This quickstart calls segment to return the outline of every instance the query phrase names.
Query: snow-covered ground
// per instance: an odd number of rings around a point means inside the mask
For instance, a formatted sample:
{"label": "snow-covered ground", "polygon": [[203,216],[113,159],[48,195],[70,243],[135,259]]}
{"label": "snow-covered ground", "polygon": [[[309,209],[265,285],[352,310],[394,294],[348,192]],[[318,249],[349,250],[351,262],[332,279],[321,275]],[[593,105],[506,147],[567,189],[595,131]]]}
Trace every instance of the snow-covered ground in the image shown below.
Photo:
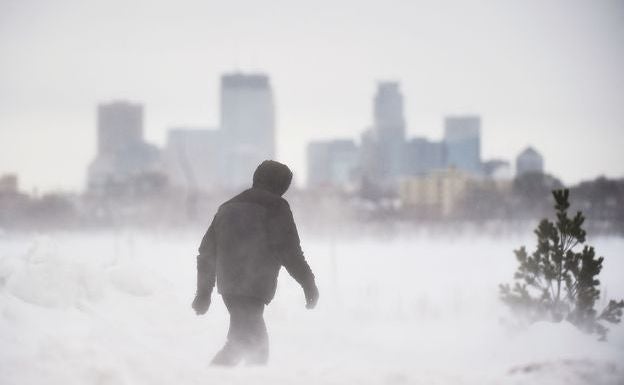
{"label": "snow-covered ground", "polygon": [[[612,326],[608,342],[598,342],[595,336],[584,335],[568,324],[538,323],[525,330],[512,330],[507,326],[508,313],[498,299],[498,283],[510,281],[516,264],[511,250],[523,244],[533,248],[531,233],[525,238],[451,237],[417,235],[381,240],[352,240],[304,239],[303,245],[322,292],[318,308],[306,311],[302,292],[283,269],[276,298],[265,312],[271,340],[271,362],[266,368],[215,369],[207,364],[224,341],[229,319],[219,296],[214,293],[212,306],[206,316],[197,317],[190,307],[195,288],[195,251],[202,233],[140,233],[127,231],[91,234],[56,234],[52,236],[5,236],[0,239],[0,384],[447,384],[624,384],[624,326]],[[605,258],[602,280],[603,298],[624,298],[624,238],[600,238],[589,240]]]}

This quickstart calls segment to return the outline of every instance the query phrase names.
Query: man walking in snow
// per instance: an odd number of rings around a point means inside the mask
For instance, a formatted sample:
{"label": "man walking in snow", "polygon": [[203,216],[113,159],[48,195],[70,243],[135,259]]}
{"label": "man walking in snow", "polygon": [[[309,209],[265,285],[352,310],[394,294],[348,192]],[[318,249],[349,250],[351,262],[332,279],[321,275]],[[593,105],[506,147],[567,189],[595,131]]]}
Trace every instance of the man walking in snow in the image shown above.
{"label": "man walking in snow", "polygon": [[248,364],[266,364],[268,357],[268,337],[263,317],[264,307],[274,298],[280,267],[284,266],[288,272],[303,288],[308,309],[314,308],[319,296],[314,277],[301,249],[298,234],[288,202],[282,196],[291,184],[292,173],[286,165],[270,160],[260,163],[253,176],[253,186],[221,205],[202,240],[197,259],[197,292],[192,306],[198,315],[206,313],[211,302],[211,296],[215,281],[230,315],[230,323],[226,344],[211,361],[213,365],[233,366],[244,360]]}

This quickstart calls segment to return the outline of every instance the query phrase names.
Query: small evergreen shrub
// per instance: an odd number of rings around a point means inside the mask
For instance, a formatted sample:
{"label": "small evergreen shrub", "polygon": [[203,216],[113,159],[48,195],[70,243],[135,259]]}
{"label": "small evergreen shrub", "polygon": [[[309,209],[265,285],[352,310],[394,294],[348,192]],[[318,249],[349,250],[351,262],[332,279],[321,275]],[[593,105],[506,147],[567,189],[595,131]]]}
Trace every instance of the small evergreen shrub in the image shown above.
{"label": "small evergreen shrub", "polygon": [[572,217],[568,217],[569,201],[569,190],[553,190],[557,219],[555,223],[543,218],[534,232],[537,237],[537,247],[530,255],[524,246],[514,251],[519,264],[514,276],[515,285],[500,284],[500,295],[503,302],[510,307],[513,312],[526,321],[532,322],[543,320],[558,322],[565,319],[587,333],[597,333],[603,341],[608,330],[604,322],[616,324],[621,321],[624,305],[624,300],[610,300],[605,308],[599,312],[594,308],[600,296],[598,275],[603,267],[603,257],[597,258],[593,247],[584,244],[586,240],[586,233],[582,226],[585,219],[581,211]]}

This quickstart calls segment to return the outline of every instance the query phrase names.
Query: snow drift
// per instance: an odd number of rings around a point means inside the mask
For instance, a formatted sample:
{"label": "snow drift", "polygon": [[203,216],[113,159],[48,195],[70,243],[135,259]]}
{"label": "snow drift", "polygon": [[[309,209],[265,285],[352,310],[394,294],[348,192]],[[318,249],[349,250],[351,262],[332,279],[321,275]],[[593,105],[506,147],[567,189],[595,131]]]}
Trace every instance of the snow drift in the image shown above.
{"label": "snow drift", "polygon": [[[624,380],[624,331],[622,325],[612,327],[607,343],[580,332],[568,323],[537,323],[522,331],[508,327],[509,314],[498,299],[497,285],[510,279],[515,266],[512,249],[531,240],[462,237],[453,241],[422,236],[380,240],[304,240],[303,245],[322,292],[317,310],[306,311],[302,291],[282,269],[276,298],[266,312],[272,350],[270,364],[264,368],[244,367],[231,370],[208,367],[208,362],[223,343],[227,329],[227,313],[218,295],[213,293],[213,304],[207,315],[197,318],[190,307],[195,288],[195,250],[202,234],[113,232],[109,233],[0,238],[0,384],[251,384],[536,384],[621,384]],[[624,238],[591,239],[599,254],[606,256],[601,276],[603,297],[624,298],[622,278]]]}

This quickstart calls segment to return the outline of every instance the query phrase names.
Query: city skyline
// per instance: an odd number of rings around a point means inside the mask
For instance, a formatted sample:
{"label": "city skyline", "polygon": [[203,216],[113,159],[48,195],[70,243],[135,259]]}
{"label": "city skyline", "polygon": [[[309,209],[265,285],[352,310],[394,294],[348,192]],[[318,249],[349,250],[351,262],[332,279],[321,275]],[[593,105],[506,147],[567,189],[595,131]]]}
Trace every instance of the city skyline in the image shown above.
{"label": "city skyline", "polygon": [[[168,130],[166,145],[161,149],[146,141],[143,135],[144,108],[141,103],[121,100],[97,104],[98,150],[95,159],[89,164],[87,189],[90,194],[104,194],[115,185],[123,185],[142,175],[159,174],[167,177],[170,187],[184,188],[189,196],[226,189],[240,189],[246,187],[256,166],[264,159],[272,158],[275,150],[273,98],[269,76],[261,73],[225,73],[221,77],[221,125],[215,128],[185,127],[173,127]],[[402,95],[399,82],[379,82],[377,90],[373,97],[373,122],[361,135],[361,143],[349,138],[307,142],[306,149],[307,188],[330,187],[350,190],[375,186],[387,192],[396,192],[402,179],[422,176],[453,168],[468,177],[481,177],[510,180],[510,159],[481,159],[481,119],[479,115],[445,116],[445,131],[443,140],[438,142],[422,137],[406,137]],[[531,146],[516,156],[517,175],[529,172],[543,173],[544,158]]]}
{"label": "city skyline", "polygon": [[25,191],[37,186],[41,192],[56,189],[81,190],[85,184],[85,166],[95,153],[96,135],[94,105],[112,99],[140,101],[146,108],[145,138],[163,147],[168,128],[175,126],[215,127],[219,122],[218,91],[219,75],[236,69],[270,74],[276,106],[277,158],[293,166],[298,182],[305,180],[305,144],[315,139],[354,138],[371,123],[371,97],[379,80],[398,80],[403,94],[407,135],[441,140],[445,115],[479,114],[482,119],[482,158],[513,158],[530,144],[546,157],[545,168],[569,184],[603,174],[612,177],[624,176],[624,157],[619,148],[624,141],[623,78],[624,53],[621,3],[593,3],[570,1],[541,2],[532,1],[490,5],[464,2],[408,3],[357,2],[344,2],[307,5],[272,2],[263,5],[241,1],[219,5],[192,1],[123,3],[124,14],[116,12],[122,3],[112,2],[87,4],[71,0],[45,4],[28,1],[0,3],[0,54],[7,59],[0,62],[0,173],[16,172]]}
{"label": "city skyline", "polygon": [[[125,125],[129,124],[122,119],[117,122],[117,118],[118,113],[111,109],[112,107],[126,109],[130,108],[139,110],[140,115],[135,117],[133,111],[121,112],[126,114],[131,113],[129,117],[131,126],[125,127],[131,131],[126,134],[119,132],[115,135],[126,135],[131,139],[136,136],[140,142],[147,146],[153,146],[155,152],[157,150],[166,154],[172,135],[179,135],[183,132],[187,132],[194,136],[197,133],[213,135],[222,132],[227,132],[230,125],[222,121],[234,120],[240,125],[243,133],[247,131],[251,121],[246,118],[239,122],[236,111],[228,112],[224,106],[232,103],[223,100],[231,99],[236,105],[242,102],[236,97],[229,96],[227,91],[224,94],[224,81],[233,80],[242,83],[234,87],[249,87],[247,78],[248,79],[259,84],[251,85],[260,89],[268,86],[269,92],[271,88],[270,81],[270,76],[261,72],[250,72],[237,71],[233,72],[225,72],[220,75],[221,83],[221,90],[220,88],[221,99],[219,103],[222,125],[217,124],[214,128],[199,128],[198,125],[173,125],[166,130],[167,140],[163,145],[143,137],[144,125],[143,127],[145,105],[139,100],[127,100],[120,98],[114,98],[109,101],[98,102],[95,109],[96,121],[95,129],[96,131],[96,145],[95,153],[96,159],[102,155],[102,144],[107,141],[102,141],[102,112],[107,112],[112,116],[106,120]],[[350,141],[357,145],[362,146],[367,132],[372,132],[381,128],[383,133],[385,127],[396,127],[392,124],[388,124],[388,121],[392,121],[394,115],[402,117],[394,123],[399,130],[398,136],[406,146],[410,143],[433,140],[431,137],[410,134],[406,136],[406,128],[410,125],[403,119],[403,96],[400,92],[400,81],[378,81],[376,84],[378,88],[375,94],[371,96],[372,104],[372,122],[351,136],[341,137],[336,136],[325,138],[313,139],[305,144],[306,149],[311,145],[315,145],[319,143],[330,143],[346,141]],[[443,133],[439,141],[432,141],[432,145],[443,145],[454,138],[449,136],[449,122],[459,125],[451,128],[463,129],[462,125],[468,123],[467,128],[474,128],[477,142],[477,148],[475,161],[479,163],[479,169],[486,160],[480,158],[481,126],[482,117],[476,113],[470,113],[468,114],[451,114],[441,117],[442,122]],[[237,182],[231,183],[225,180],[218,182],[214,181],[215,173],[222,174],[228,174],[227,170],[216,171],[213,167],[223,167],[223,165],[228,163],[227,156],[218,160],[215,164],[205,165],[199,165],[200,169],[203,168],[211,171],[206,175],[198,175],[197,178],[207,178],[215,183],[217,187],[230,185],[237,188],[243,188],[245,184],[239,174],[251,174],[250,170],[234,173],[239,176]],[[219,141],[213,138],[206,142],[203,137],[202,140],[194,143],[196,147],[201,144],[206,145],[205,149],[210,150],[216,150],[217,154],[206,154],[206,158],[214,160],[214,156],[223,156],[223,151],[219,149]],[[516,162],[518,157],[520,157],[528,151],[534,151],[534,145],[529,143],[517,153],[501,157],[510,163]],[[298,174],[298,184],[308,187],[309,171],[309,166],[310,157],[306,156],[304,167],[305,174]],[[390,87],[390,99],[394,98],[393,92],[399,92],[398,107],[393,106],[394,100],[388,106],[386,100],[380,99],[380,92],[385,93],[389,91]],[[87,171],[85,179],[85,185],[70,191],[84,191],[89,188],[90,182],[90,171]],[[248,105],[249,101],[245,101],[240,106],[236,106],[235,109],[252,107],[252,112],[255,108],[256,96],[252,95],[253,102]],[[419,166],[409,164],[411,158],[406,158],[403,161],[407,167]],[[446,167],[456,168],[457,167],[461,169],[463,166],[454,165],[450,159],[449,163]],[[387,111],[382,110],[380,121],[379,109],[380,100],[384,109],[391,108]],[[17,175],[19,181],[20,175],[17,173],[7,172],[6,175]],[[111,137],[108,141],[119,141],[119,138]],[[132,126],[134,120],[138,120],[138,126]],[[93,167],[93,163],[88,163],[85,168]],[[134,157],[137,156],[141,157],[141,154],[127,154]],[[398,153],[392,152],[393,156],[402,155]],[[465,135],[461,129],[458,135]],[[541,160],[541,169],[545,162]],[[128,167],[131,167],[134,161],[131,161]],[[51,191],[63,191],[60,189],[54,189]],[[271,136],[266,139],[271,143]],[[217,147],[214,147],[215,143],[211,143],[216,140]],[[554,177],[558,177],[557,173],[553,173]],[[471,122],[476,120],[476,126]],[[477,168],[470,171],[477,172]],[[274,119],[271,115],[270,122]],[[406,175],[410,173],[406,169]],[[268,130],[273,130],[272,126]],[[240,141],[241,137],[235,141]],[[401,156],[407,156],[406,153]],[[263,111],[260,115],[264,115]],[[250,144],[255,142],[252,140]],[[262,95],[259,100],[262,100]]]}

